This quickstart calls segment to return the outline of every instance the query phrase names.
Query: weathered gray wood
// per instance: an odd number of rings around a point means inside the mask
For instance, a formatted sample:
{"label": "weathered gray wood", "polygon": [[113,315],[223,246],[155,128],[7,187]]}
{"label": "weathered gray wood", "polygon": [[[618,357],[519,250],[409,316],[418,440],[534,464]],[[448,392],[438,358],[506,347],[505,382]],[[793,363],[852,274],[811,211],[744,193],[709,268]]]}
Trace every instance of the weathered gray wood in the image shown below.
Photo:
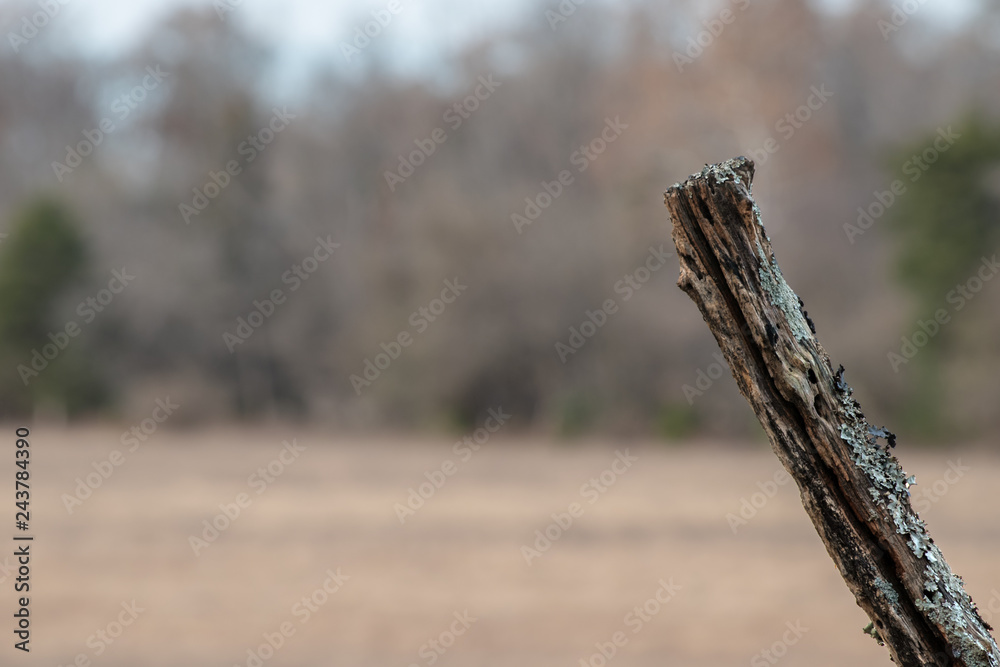
{"label": "weathered gray wood", "polygon": [[740,389],[769,436],[774,452],[799,486],[802,502],[826,548],[858,603],[874,623],[873,635],[885,641],[896,663],[905,667],[932,665],[1000,667],[1000,651],[958,576],[954,575],[909,502],[909,480],[889,450],[896,436],[868,424],[843,377],[843,369],[834,370],[800,301],[782,277],[750,191],[755,165],[744,157],[703,169],[665,192],[680,263],[679,286],[695,301],[727,360]]}

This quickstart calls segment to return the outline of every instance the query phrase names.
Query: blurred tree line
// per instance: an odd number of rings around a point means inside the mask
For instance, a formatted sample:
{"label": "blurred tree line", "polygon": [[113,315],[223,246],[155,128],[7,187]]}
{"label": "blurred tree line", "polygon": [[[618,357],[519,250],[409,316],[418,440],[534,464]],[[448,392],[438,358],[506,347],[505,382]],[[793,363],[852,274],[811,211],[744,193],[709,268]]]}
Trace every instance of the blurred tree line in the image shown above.
{"label": "blurred tree line", "polygon": [[[106,61],[71,57],[41,33],[30,57],[0,52],[0,85],[19,94],[0,97],[0,214],[9,235],[0,246],[0,394],[5,417],[41,411],[133,419],[166,394],[181,405],[177,419],[315,419],[342,428],[468,428],[500,405],[519,425],[571,436],[595,431],[679,437],[696,433],[746,435],[756,428],[727,372],[694,398],[682,391],[714,363],[715,344],[676,282],[673,258],[627,299],[615,287],[642,266],[651,247],[673,250],[661,190],[704,164],[740,154],[759,154],[755,192],[786,276],[806,302],[827,349],[848,368],[865,404],[921,436],[933,433],[926,406],[935,405],[974,435],[998,430],[1000,289],[990,286],[918,356],[895,372],[885,359],[950,290],[996,247],[1000,51],[985,19],[949,33],[919,16],[885,40],[876,25],[892,8],[883,2],[832,15],[803,0],[771,0],[752,4],[681,69],[676,61],[714,15],[702,2],[583,6],[553,31],[541,3],[534,21],[483,37],[422,79],[393,73],[399,45],[388,31],[345,67],[317,67],[292,94],[276,92],[283,75],[277,53],[242,27],[238,17],[185,9],[163,19],[133,52]],[[934,128],[958,122],[976,108],[959,141],[858,238],[845,237],[844,225],[895,177],[910,150],[923,151]],[[81,331],[26,387],[17,369],[74,321]],[[609,298],[619,307],[565,363],[555,351]],[[99,297],[120,270],[137,276],[88,322],[78,305]],[[833,94],[804,122],[779,124],[805,103],[813,86],[826,86]],[[447,279],[468,287],[431,320]],[[332,257],[308,271],[319,238],[340,244]],[[231,354],[222,337],[260,320]],[[378,375],[359,391],[350,376],[363,376],[370,361]],[[886,146],[908,147],[886,164]],[[513,215],[534,217],[528,226],[512,225]],[[412,343],[387,353],[405,332]],[[302,275],[298,289],[284,276]]]}

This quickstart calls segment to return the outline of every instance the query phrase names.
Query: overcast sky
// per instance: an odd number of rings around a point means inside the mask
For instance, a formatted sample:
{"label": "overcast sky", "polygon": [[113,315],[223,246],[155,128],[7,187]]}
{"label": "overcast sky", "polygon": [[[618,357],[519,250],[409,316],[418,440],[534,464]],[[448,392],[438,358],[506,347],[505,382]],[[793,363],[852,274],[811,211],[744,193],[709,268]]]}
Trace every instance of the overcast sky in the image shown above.
{"label": "overcast sky", "polygon": [[[225,14],[226,20],[239,21],[276,48],[285,71],[298,72],[306,70],[302,65],[323,61],[349,72],[352,67],[339,52],[338,44],[370,18],[370,11],[384,9],[389,0],[58,0],[62,3],[58,20],[49,28],[59,36],[58,43],[99,55],[113,55],[133,47],[156,21],[182,6],[212,7],[219,3],[229,3],[234,8]],[[398,61],[419,72],[442,56],[501,26],[533,21],[546,26],[544,10],[558,5],[558,0],[498,0],[477,3],[466,0],[398,0],[403,8],[386,29],[384,39],[391,44]],[[953,23],[969,16],[979,0],[924,0],[919,12],[922,18],[931,18],[936,24]],[[38,10],[35,0],[27,0],[19,4],[1,1],[6,31],[17,25],[24,15]],[[836,9],[848,7],[864,0],[814,0],[823,6]],[[595,4],[624,4],[627,0],[580,0],[580,12]],[[719,9],[710,0],[699,4],[707,14],[717,13]]]}
{"label": "overcast sky", "polygon": [[[316,55],[335,54],[343,61],[335,46],[353,32],[354,28],[371,19],[371,11],[384,9],[388,1],[345,0],[59,0],[67,3],[60,11],[58,28],[73,42],[97,54],[115,53],[134,45],[151,25],[180,6],[209,7],[229,3],[233,9],[223,13],[227,20],[238,21],[285,51]],[[417,52],[430,52],[444,45],[451,46],[468,42],[500,25],[512,24],[530,17],[529,11],[544,19],[533,0],[512,0],[475,4],[462,0],[398,0],[402,8],[386,29],[386,35],[392,35],[395,43]],[[15,20],[26,12],[15,12]],[[595,4],[606,0],[587,0]],[[64,32],[71,26],[72,34]]]}

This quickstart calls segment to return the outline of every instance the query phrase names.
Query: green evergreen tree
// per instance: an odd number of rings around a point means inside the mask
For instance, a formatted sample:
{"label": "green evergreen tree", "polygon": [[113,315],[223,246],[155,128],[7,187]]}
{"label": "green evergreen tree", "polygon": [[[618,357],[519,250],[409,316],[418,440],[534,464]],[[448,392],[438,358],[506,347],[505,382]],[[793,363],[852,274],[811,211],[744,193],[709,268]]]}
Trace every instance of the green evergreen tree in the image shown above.
{"label": "green evergreen tree", "polygon": [[[892,160],[907,188],[890,212],[889,227],[898,239],[897,278],[918,296],[918,312],[914,320],[932,318],[938,308],[951,308],[946,302],[947,293],[971,276],[984,255],[991,256],[1000,244],[1000,200],[989,181],[1000,163],[1000,127],[973,113],[956,127],[957,139],[947,147],[937,131],[894,153]],[[943,358],[950,350],[952,339],[945,325],[910,362],[913,375],[905,416],[910,425],[932,438],[952,427],[946,417],[946,393],[943,386]]]}
{"label": "green evergreen tree", "polygon": [[80,341],[74,339],[36,375],[27,374],[23,369],[32,369],[32,354],[52,342],[48,334],[61,332],[67,321],[55,321],[54,304],[83,273],[86,262],[85,245],[70,215],[57,203],[48,199],[38,199],[27,206],[16,219],[8,236],[0,247],[0,356],[3,360],[3,378],[0,389],[3,399],[2,413],[24,416],[41,400],[58,403],[71,413],[99,405],[105,396],[90,359],[79,347]]}

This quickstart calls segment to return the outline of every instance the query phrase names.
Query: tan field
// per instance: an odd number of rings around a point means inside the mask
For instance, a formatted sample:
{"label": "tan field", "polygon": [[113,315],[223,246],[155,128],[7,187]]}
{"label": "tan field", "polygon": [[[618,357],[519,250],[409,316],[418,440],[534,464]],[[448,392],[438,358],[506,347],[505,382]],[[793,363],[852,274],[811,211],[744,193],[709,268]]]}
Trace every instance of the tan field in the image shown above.
{"label": "tan field", "polygon": [[[779,466],[768,449],[699,443],[680,448],[642,442],[607,442],[572,445],[493,439],[463,462],[450,441],[350,440],[291,428],[159,432],[132,453],[121,444],[116,430],[38,428],[32,432],[32,651],[27,657],[5,646],[5,664],[55,665],[148,666],[476,666],[631,665],[890,665],[887,652],[860,631],[868,620],[854,602],[806,517],[793,484],[768,486]],[[914,497],[928,507],[923,513],[936,540],[987,616],[1000,617],[1000,457],[978,448],[941,453],[907,449],[904,442],[897,450],[907,471],[919,477]],[[126,459],[70,515],[63,499],[116,448]],[[450,458],[455,466],[442,485],[402,525],[394,508]],[[249,500],[231,525],[196,554],[188,539],[243,492]],[[270,483],[247,479],[280,455],[284,439],[305,447]],[[528,564],[521,550],[552,522],[554,512],[568,528],[549,527],[556,540]],[[725,516],[739,513],[742,497],[761,506],[734,534]],[[3,605],[9,633],[13,608],[12,575],[5,575]]]}

